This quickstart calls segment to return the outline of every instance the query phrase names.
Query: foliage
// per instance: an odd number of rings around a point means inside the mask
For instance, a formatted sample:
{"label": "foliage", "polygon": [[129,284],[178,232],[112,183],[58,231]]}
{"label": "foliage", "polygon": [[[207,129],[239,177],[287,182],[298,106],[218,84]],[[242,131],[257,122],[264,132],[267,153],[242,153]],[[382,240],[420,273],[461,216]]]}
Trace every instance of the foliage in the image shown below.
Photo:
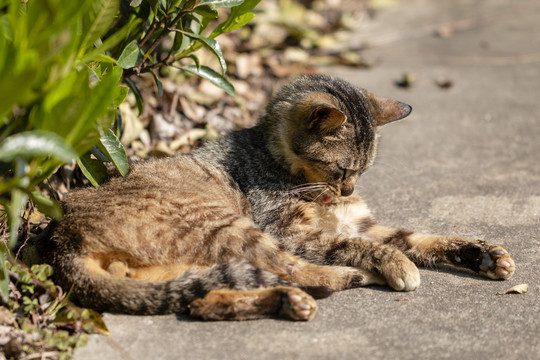
{"label": "foliage", "polygon": [[55,358],[66,359],[71,356],[73,347],[85,345],[87,338],[86,333],[108,333],[107,329],[99,315],[91,310],[78,308],[68,301],[66,296],[59,287],[55,286],[49,278],[52,273],[50,265],[35,265],[30,269],[22,264],[7,264],[7,269],[11,278],[9,299],[0,309],[0,318],[2,325],[0,332],[0,347],[7,358],[20,358],[29,357],[33,354],[39,354],[39,358]]}
{"label": "foliage", "polygon": [[[260,0],[94,0],[67,2],[60,0],[0,0],[0,204],[6,218],[9,235],[0,252],[1,265],[17,239],[21,211],[29,199],[45,214],[57,219],[62,217],[62,210],[56,202],[43,196],[35,187],[48,178],[63,164],[76,159],[86,177],[96,186],[106,179],[107,170],[103,162],[112,162],[121,175],[125,175],[128,170],[126,153],[118,138],[122,123],[117,109],[127,95],[129,87],[136,96],[141,112],[144,103],[134,82],[129,78],[147,72],[151,72],[159,89],[161,82],[156,70],[164,66],[175,67],[208,80],[230,94],[234,94],[234,88],[225,77],[226,63],[215,37],[244,25],[253,17],[251,11]],[[201,64],[193,53],[202,47],[209,49],[219,61],[220,72]],[[6,269],[0,265],[0,295],[6,300],[9,277]],[[229,15],[212,30],[207,28],[219,15],[217,7],[231,7]],[[119,85],[123,80],[128,87]],[[203,36],[205,29],[210,35]]]}

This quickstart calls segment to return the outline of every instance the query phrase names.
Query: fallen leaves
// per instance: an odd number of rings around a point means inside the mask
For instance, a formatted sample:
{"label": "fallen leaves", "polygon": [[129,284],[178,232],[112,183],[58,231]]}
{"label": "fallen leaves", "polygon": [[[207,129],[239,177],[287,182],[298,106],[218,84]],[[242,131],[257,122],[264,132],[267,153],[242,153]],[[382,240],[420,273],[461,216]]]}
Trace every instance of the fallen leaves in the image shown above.
{"label": "fallen leaves", "polygon": [[497,295],[516,294],[523,294],[528,292],[528,284],[518,284],[520,285],[516,285],[502,292],[498,292]]}

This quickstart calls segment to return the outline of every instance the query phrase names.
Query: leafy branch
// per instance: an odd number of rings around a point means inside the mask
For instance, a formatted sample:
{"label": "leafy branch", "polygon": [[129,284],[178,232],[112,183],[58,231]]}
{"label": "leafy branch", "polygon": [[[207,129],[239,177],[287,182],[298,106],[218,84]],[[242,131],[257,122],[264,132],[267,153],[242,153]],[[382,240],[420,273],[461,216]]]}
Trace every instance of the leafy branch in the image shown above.
{"label": "leafy branch", "polygon": [[[103,162],[110,162],[122,176],[128,172],[128,162],[125,150],[119,140],[122,124],[117,108],[124,100],[129,90],[135,95],[140,113],[145,103],[135,83],[131,78],[150,71],[159,89],[163,89],[157,68],[171,66],[209,81],[234,96],[234,86],[225,78],[226,64],[218,43],[214,38],[220,34],[233,30],[253,15],[251,11],[261,0],[89,0],[64,2],[60,0],[0,0],[0,127],[0,218],[4,219],[0,224],[7,234],[0,243],[0,296],[6,301],[8,294],[9,274],[5,265],[5,259],[12,261],[10,250],[18,239],[21,214],[30,200],[46,215],[58,219],[62,218],[62,210],[56,201],[43,196],[37,186],[52,175],[63,164],[76,161],[83,173],[93,185],[97,186],[107,179],[107,169]],[[219,59],[220,73],[200,63],[195,52],[203,46],[207,47]],[[218,8],[229,8],[222,15],[225,19],[220,22]],[[208,36],[203,35],[210,24],[216,24]],[[182,59],[190,59],[195,65],[181,64]],[[171,40],[169,48],[164,48],[166,37]]]}

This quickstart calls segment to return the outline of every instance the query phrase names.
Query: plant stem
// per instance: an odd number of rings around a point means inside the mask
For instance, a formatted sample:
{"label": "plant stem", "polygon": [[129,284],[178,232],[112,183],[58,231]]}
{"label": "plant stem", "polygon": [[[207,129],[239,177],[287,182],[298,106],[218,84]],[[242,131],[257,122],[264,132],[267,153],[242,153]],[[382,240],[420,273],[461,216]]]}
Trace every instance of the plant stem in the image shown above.
{"label": "plant stem", "polygon": [[[164,19],[165,23],[163,27],[163,30],[158,37],[152,44],[146,52],[146,54],[151,54],[157,47],[160,44],[164,37],[168,35],[173,27],[175,27],[178,22],[188,11],[180,11],[171,21],[167,21],[168,17]],[[138,75],[143,72],[147,72],[151,68],[160,66],[164,64],[161,61],[149,67],[143,68],[145,63],[146,63],[147,57],[144,57],[139,64],[138,64],[132,69],[127,70],[134,70],[130,72],[125,72],[124,74],[128,75],[136,74]],[[143,44],[147,41],[148,33],[141,42]],[[160,20],[158,23],[159,24],[163,23]]]}

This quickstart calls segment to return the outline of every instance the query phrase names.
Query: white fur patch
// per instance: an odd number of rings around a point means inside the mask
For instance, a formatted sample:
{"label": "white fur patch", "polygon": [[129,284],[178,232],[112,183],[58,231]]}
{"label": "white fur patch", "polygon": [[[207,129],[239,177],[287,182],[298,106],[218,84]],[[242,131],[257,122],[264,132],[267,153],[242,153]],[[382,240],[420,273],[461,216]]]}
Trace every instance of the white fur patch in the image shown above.
{"label": "white fur patch", "polygon": [[320,218],[322,223],[321,225],[328,231],[350,238],[360,236],[359,229],[359,225],[363,219],[370,217],[370,212],[366,204],[360,199],[360,198],[356,198],[352,201],[348,201],[321,208]]}

